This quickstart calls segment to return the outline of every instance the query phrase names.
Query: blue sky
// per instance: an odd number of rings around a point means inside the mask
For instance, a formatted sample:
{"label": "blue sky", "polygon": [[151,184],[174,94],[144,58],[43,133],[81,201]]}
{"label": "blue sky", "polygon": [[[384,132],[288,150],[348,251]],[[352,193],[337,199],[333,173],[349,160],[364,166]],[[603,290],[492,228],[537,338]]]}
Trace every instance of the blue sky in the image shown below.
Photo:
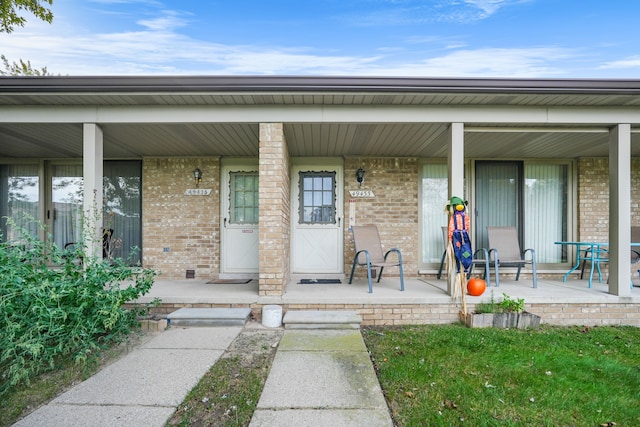
{"label": "blue sky", "polygon": [[54,23],[49,25],[27,15],[27,25],[10,34],[0,33],[0,52],[11,60],[28,59],[36,67],[46,66],[51,73],[66,75],[290,75],[557,78],[640,78],[640,35],[637,31],[640,1],[632,0],[225,0],[53,0]]}

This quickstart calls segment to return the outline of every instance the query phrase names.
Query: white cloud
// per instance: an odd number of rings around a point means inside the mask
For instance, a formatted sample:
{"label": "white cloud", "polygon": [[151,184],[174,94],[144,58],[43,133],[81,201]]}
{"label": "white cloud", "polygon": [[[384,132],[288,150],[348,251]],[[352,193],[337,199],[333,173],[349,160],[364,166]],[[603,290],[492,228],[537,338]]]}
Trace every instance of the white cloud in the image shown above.
{"label": "white cloud", "polygon": [[[29,60],[35,68],[46,67],[53,74],[86,75],[112,75],[205,74],[220,75],[224,74],[339,75],[501,77],[543,77],[568,75],[568,71],[559,64],[564,60],[578,57],[573,51],[554,47],[516,48],[490,48],[474,49],[452,37],[438,39],[443,45],[435,51],[420,45],[434,43],[438,38],[413,38],[411,43],[379,48],[376,54],[335,54],[311,48],[259,45],[232,45],[198,40],[181,34],[179,28],[187,24],[189,15],[180,12],[162,11],[157,18],[138,20],[141,30],[98,34],[86,32],[73,33],[82,29],[54,22],[52,26],[36,25],[10,35],[0,33],[1,52],[13,61],[20,59]],[[486,10],[514,2],[493,0],[464,0]]]}
{"label": "white cloud", "polygon": [[188,25],[188,20],[181,17],[183,13],[172,11],[164,11],[161,16],[151,19],[140,20],[136,22],[151,31],[169,31]]}
{"label": "white cloud", "polygon": [[427,74],[442,76],[482,76],[505,77],[537,77],[563,74],[564,70],[557,68],[552,65],[555,61],[564,60],[574,56],[569,50],[552,47],[537,47],[535,48],[493,48],[457,50],[446,55],[422,61],[420,68]]}
{"label": "white cloud", "polygon": [[468,23],[489,18],[503,8],[526,2],[532,0],[446,0],[426,2],[422,0],[407,0],[398,2],[393,0],[388,2],[383,2],[383,7],[377,7],[374,11],[355,17],[349,17],[356,25],[367,26],[406,25],[417,25],[435,22],[456,23]]}
{"label": "white cloud", "polygon": [[283,74],[421,76],[448,76],[535,77],[561,75],[565,71],[550,64],[573,56],[572,51],[551,47],[509,49],[491,48],[450,50],[444,55],[429,57],[403,54],[406,60],[396,58],[394,51],[379,51],[379,55],[327,55],[310,48],[288,48],[242,45],[227,45],[196,40],[171,31],[172,25],[150,25],[144,31],[89,35],[56,35],[24,32],[18,37],[0,34],[0,43],[3,47],[3,52],[10,60],[29,59],[34,67],[46,66],[53,74],[86,75],[182,74]]}
{"label": "white cloud", "polygon": [[640,68],[640,56],[636,56],[614,61],[612,61],[604,64],[599,67],[601,69],[621,69],[636,68]]}
{"label": "white cloud", "polygon": [[483,12],[477,17],[481,18],[485,18],[496,13],[499,9],[523,2],[529,0],[464,0],[464,3],[471,5],[481,10]]}

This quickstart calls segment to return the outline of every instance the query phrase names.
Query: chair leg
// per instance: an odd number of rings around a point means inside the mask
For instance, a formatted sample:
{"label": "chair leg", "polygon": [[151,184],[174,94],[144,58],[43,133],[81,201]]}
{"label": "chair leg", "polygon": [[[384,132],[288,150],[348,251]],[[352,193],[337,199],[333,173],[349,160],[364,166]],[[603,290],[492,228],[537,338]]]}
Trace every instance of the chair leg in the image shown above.
{"label": "chair leg", "polygon": [[488,259],[485,259],[484,274],[484,280],[486,281],[487,285],[487,287],[491,287],[490,270],[490,264]]}
{"label": "chair leg", "polygon": [[377,283],[381,283],[380,282],[382,275],[384,267],[380,267],[380,269],[377,280]]}
{"label": "chair leg", "polygon": [[437,272],[437,277],[438,281],[440,278],[441,280],[442,272],[444,265],[447,251],[445,250],[441,258],[441,261],[438,273]]}
{"label": "chair leg", "polygon": [[[371,266],[370,262],[367,262],[367,273],[368,277],[369,293],[372,293],[372,281],[371,270]],[[368,259],[368,256],[367,257]]]}
{"label": "chair leg", "polygon": [[353,263],[349,280],[348,284],[352,284],[352,282],[356,265],[357,260],[358,256],[357,254],[354,258],[354,259]]}

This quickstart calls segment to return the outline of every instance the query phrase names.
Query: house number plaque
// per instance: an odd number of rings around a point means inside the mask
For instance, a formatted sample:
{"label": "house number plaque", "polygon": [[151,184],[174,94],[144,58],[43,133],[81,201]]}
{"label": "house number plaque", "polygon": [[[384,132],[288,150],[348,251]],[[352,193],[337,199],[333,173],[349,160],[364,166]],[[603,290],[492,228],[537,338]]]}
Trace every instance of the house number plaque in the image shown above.
{"label": "house number plaque", "polygon": [[212,193],[212,189],[207,189],[194,188],[185,190],[184,196],[185,195],[190,196],[208,196]]}
{"label": "house number plaque", "polygon": [[375,196],[372,190],[350,190],[349,193],[352,198],[374,198]]}

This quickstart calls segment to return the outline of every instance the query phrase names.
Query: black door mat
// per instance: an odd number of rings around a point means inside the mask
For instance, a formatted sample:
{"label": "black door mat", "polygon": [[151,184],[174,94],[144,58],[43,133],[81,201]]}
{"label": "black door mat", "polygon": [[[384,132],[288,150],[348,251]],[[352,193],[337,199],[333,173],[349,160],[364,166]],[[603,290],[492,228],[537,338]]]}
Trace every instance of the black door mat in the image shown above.
{"label": "black door mat", "polygon": [[297,283],[302,284],[338,284],[342,283],[340,279],[302,279]]}
{"label": "black door mat", "polygon": [[216,279],[206,282],[206,284],[245,284],[251,282],[252,279]]}

